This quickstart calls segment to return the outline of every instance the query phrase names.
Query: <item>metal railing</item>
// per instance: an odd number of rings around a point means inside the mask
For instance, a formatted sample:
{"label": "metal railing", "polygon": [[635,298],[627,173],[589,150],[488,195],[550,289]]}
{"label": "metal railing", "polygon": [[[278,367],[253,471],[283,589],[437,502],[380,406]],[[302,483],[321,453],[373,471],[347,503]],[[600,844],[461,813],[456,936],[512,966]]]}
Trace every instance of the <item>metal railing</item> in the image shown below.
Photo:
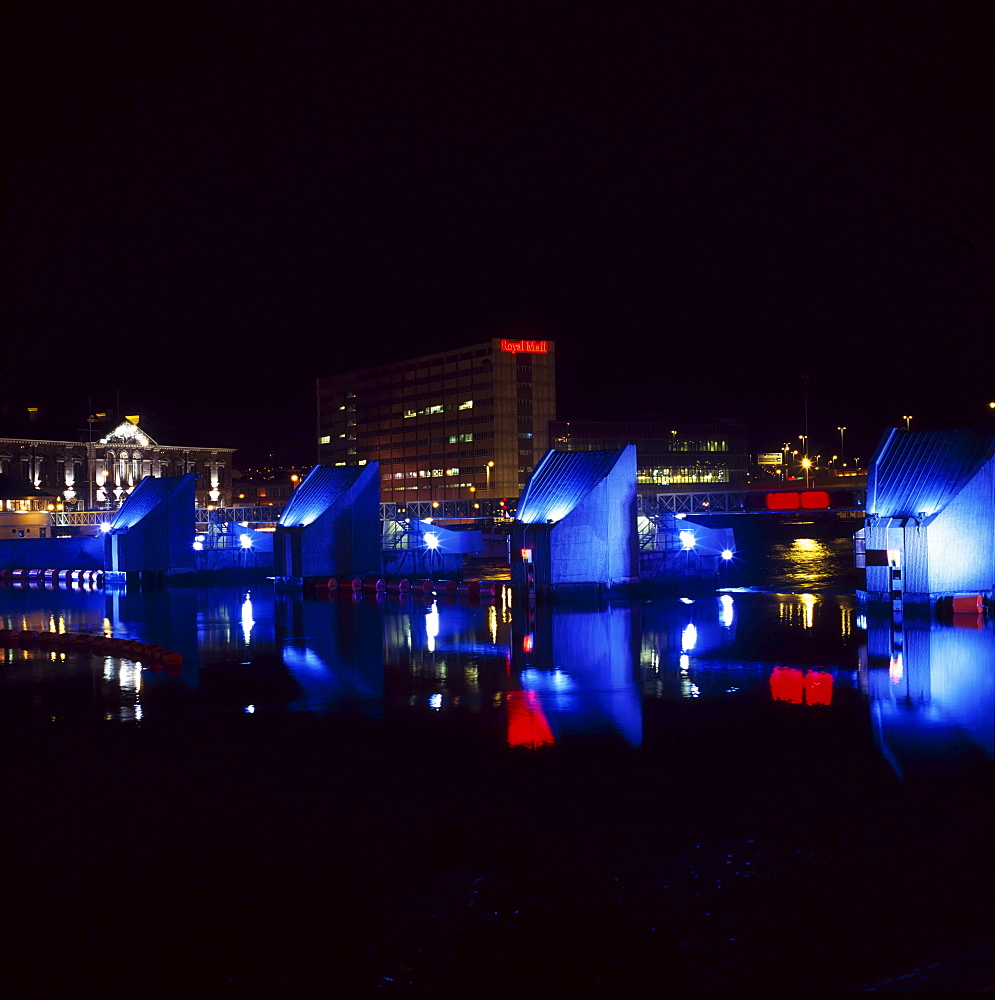
{"label": "metal railing", "polygon": [[[380,502],[380,520],[419,519],[509,519],[515,516],[518,498],[508,498],[505,506],[497,499],[435,501]],[[643,494],[637,495],[637,514],[649,517],[659,514],[682,514],[755,513],[761,512],[747,505],[747,492],[740,490]],[[228,522],[262,524],[275,524],[283,511],[283,505],[195,508],[195,521],[199,524],[218,524]],[[80,526],[95,526],[114,518],[116,511],[109,510],[52,513],[52,524],[57,527]],[[833,512],[842,513],[848,510],[860,512],[863,508],[863,491],[849,490],[853,497],[851,505],[833,507]],[[840,492],[830,488],[831,494]]]}
{"label": "metal railing", "polygon": [[502,506],[502,500],[492,498],[476,500],[428,501],[389,502],[380,504],[380,515],[382,520],[394,520],[403,518],[471,519],[513,518],[517,505],[517,498],[507,498],[507,506]]}
{"label": "metal railing", "polygon": [[640,495],[637,499],[637,513],[646,516],[662,513],[678,514],[723,513],[743,513],[746,505],[746,495],[744,491],[709,491],[710,492],[663,493]]}

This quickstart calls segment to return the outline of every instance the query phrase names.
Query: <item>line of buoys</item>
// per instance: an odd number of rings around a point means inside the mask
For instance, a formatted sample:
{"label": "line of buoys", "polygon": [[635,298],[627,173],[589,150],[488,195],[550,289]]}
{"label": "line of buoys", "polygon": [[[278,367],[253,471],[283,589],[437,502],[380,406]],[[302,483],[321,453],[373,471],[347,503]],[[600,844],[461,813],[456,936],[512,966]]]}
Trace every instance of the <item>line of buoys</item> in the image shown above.
{"label": "line of buoys", "polygon": [[177,674],[183,663],[183,657],[178,653],[155,644],[108,636],[100,634],[0,629],[0,646],[6,647],[60,649],[104,655],[116,656],[159,666],[169,672],[174,669]]}
{"label": "line of buoys", "polygon": [[104,580],[103,570],[95,569],[67,569],[13,568],[11,569],[0,569],[0,584],[11,584],[15,586],[27,584],[36,586],[42,584],[48,587],[62,586],[69,587],[74,585],[101,586]]}

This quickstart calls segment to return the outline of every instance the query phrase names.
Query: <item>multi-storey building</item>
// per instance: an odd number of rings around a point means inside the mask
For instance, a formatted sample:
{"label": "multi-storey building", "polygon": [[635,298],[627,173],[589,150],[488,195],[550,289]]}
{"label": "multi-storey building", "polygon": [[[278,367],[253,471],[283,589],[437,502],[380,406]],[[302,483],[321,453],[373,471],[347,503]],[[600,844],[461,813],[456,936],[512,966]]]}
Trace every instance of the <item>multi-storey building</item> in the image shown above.
{"label": "multi-storey building", "polygon": [[746,486],[749,462],[746,428],[734,421],[724,420],[691,423],[668,418],[653,422],[555,421],[550,426],[551,447],[566,451],[603,451],[634,443],[637,454],[637,484],[640,493],[722,485],[737,487]]}
{"label": "multi-storey building", "polygon": [[166,477],[197,473],[196,500],[198,506],[229,506],[232,498],[231,468],[234,449],[214,446],[161,445],[141,429],[136,417],[124,420],[95,440],[41,439],[26,434],[0,437],[0,472],[21,480],[53,495],[56,509],[109,509],[119,506],[144,476]]}
{"label": "multi-storey building", "polygon": [[548,448],[548,423],[555,418],[555,358],[553,341],[492,339],[484,343],[349,373],[318,378],[318,462],[332,466],[380,462],[383,501],[445,500],[518,496],[531,470]]}

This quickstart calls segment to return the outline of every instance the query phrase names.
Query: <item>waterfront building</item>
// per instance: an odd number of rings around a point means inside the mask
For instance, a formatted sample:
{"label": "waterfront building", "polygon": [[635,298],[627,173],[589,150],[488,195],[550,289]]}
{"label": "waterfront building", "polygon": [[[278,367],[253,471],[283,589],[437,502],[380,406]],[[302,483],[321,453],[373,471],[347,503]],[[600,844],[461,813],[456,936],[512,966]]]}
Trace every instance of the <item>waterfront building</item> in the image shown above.
{"label": "waterfront building", "polygon": [[857,535],[858,566],[864,565],[866,576],[864,598],[868,601],[926,603],[938,598],[965,594],[993,598],[995,590],[995,431],[977,428],[936,431],[914,431],[892,428],[885,432],[871,460],[868,471],[865,527]]}
{"label": "waterfront building", "polygon": [[732,420],[687,421],[664,418],[658,420],[638,422],[569,420],[553,422],[550,427],[551,447],[563,451],[602,451],[620,448],[628,444],[636,445],[637,483],[640,494],[687,488],[707,488],[713,486],[746,487],[749,463],[746,427]]}
{"label": "waterfront building", "polygon": [[55,497],[30,483],[0,472],[0,540],[47,537],[50,526],[50,511],[55,509]]}
{"label": "waterfront building", "polygon": [[41,439],[27,434],[0,436],[0,474],[10,475],[54,495],[54,510],[117,509],[145,476],[160,477],[196,474],[196,504],[200,507],[230,505],[232,460],[235,449],[221,446],[162,445],[140,427],[136,415],[109,427],[104,434],[91,440]]}
{"label": "waterfront building", "polygon": [[318,379],[318,462],[335,467],[380,462],[380,494],[383,501],[448,500],[518,496],[534,466],[547,450],[549,422],[555,418],[555,355],[553,341],[492,338],[484,343]]}

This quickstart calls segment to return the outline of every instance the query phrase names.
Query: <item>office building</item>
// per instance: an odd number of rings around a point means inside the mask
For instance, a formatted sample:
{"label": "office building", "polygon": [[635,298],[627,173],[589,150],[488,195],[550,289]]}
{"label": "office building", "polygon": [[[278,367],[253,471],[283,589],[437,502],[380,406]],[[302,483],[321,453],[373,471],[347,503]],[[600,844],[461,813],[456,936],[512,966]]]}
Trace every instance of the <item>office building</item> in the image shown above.
{"label": "office building", "polygon": [[636,446],[638,492],[647,493],[707,489],[711,487],[743,487],[747,484],[748,457],[746,428],[732,420],[688,422],[665,418],[650,422],[574,421],[554,421],[550,428],[551,447],[564,451],[605,451],[632,444]]}
{"label": "office building", "polygon": [[517,497],[536,463],[548,448],[548,426],[555,417],[555,355],[553,341],[492,339],[482,344],[317,379],[319,463],[338,466],[380,462],[382,501],[450,500],[492,497]]}

